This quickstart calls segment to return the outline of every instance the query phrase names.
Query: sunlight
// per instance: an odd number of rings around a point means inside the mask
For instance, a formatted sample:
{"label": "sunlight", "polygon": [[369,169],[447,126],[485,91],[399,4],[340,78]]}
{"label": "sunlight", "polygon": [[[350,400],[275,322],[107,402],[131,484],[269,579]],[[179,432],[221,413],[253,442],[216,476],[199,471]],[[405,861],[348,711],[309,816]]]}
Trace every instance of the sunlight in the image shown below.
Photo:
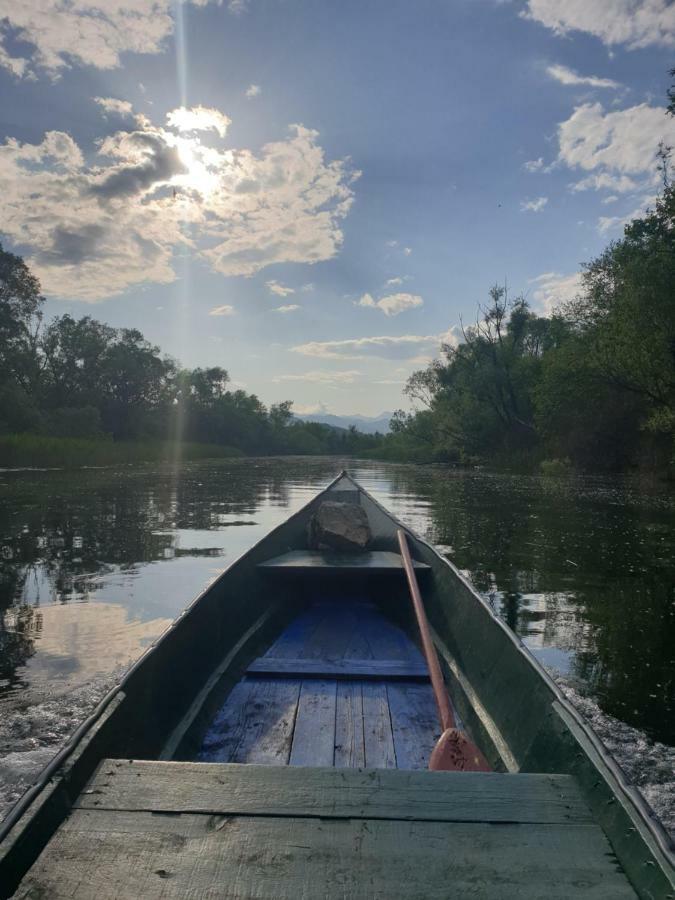
{"label": "sunlight", "polygon": [[186,173],[174,176],[171,183],[174,187],[180,187],[197,192],[205,197],[211,194],[218,184],[218,176],[204,163],[201,145],[198,140],[179,137],[175,140],[181,160],[188,170]]}

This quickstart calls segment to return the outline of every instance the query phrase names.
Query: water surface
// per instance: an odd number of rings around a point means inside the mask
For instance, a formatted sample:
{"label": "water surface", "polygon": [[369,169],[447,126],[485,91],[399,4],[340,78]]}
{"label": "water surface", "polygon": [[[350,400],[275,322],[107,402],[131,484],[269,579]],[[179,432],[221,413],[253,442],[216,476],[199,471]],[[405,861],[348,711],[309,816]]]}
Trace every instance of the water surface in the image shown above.
{"label": "water surface", "polygon": [[[675,497],[627,479],[575,477],[556,479],[336,460],[286,458],[186,463],[178,475],[171,468],[146,465],[111,469],[0,472],[0,715],[35,696],[63,696],[123,669],[157,637],[186,604],[240,554],[306,502],[344,466],[389,509],[442,549],[467,575],[541,660],[585,685],[603,710],[663,742],[675,744],[675,550],[673,546]],[[3,749],[11,751],[11,734]]]}

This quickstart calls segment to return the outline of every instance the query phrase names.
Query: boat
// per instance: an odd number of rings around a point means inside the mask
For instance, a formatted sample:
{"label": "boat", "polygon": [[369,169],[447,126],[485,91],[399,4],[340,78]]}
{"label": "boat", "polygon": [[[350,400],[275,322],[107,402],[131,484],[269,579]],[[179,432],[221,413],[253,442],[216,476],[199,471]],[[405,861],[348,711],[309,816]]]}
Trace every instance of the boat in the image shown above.
{"label": "boat", "polygon": [[[675,854],[668,834],[593,732],[541,666],[452,563],[393,516],[344,471],[328,487],[236,561],[190,605],[84,721],[0,826],[0,896],[25,898],[290,897],[447,898],[675,898]],[[410,585],[418,585],[456,727],[482,754],[490,771],[429,771],[429,760],[441,730],[410,594]],[[320,517],[329,508],[351,516],[367,535],[360,545],[316,530]],[[412,558],[406,571],[400,532]]]}

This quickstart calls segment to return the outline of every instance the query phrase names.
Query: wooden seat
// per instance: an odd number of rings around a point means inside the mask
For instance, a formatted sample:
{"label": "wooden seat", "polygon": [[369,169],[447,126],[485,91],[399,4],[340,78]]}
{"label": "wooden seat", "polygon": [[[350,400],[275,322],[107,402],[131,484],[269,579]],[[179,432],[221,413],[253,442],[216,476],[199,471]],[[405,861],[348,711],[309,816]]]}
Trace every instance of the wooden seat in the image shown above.
{"label": "wooden seat", "polygon": [[[326,572],[327,570],[345,573],[356,572],[383,573],[403,571],[400,554],[386,551],[372,551],[352,552],[299,550],[289,552],[258,564],[258,568],[285,572],[311,571]],[[431,568],[423,562],[414,561],[414,567],[420,574]]]}
{"label": "wooden seat", "polygon": [[593,820],[571,776],[305,769],[105,759],[23,882],[15,896],[96,900],[101,897],[134,898],[299,898],[383,898],[417,900],[475,897],[505,900],[564,900],[582,896],[587,900],[635,900],[636,895],[617,863],[606,837]]}

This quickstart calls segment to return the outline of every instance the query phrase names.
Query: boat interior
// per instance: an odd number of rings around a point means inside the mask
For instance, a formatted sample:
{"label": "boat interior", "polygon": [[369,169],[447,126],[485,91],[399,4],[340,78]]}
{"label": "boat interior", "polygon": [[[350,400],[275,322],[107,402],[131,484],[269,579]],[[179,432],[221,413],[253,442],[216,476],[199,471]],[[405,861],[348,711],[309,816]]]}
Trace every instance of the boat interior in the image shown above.
{"label": "boat interior", "polygon": [[325,597],[326,590],[317,589],[315,597],[261,656],[254,660],[218,710],[204,737],[196,759],[201,761],[285,765],[418,769],[427,768],[431,751],[440,734],[438,715],[424,659],[410,637],[367,597]]}

